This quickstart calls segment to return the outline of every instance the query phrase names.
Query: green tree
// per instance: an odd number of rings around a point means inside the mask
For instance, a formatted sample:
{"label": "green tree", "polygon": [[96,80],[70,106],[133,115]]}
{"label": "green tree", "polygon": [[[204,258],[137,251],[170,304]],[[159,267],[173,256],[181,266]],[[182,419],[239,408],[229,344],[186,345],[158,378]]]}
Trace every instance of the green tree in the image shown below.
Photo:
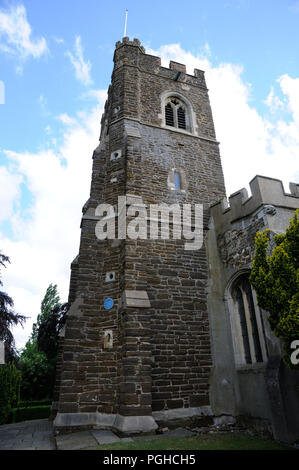
{"label": "green tree", "polygon": [[297,210],[284,234],[274,236],[276,245],[270,255],[266,254],[269,248],[269,230],[256,233],[255,243],[256,249],[250,276],[250,281],[256,291],[258,303],[261,307],[269,312],[269,320],[271,328],[276,336],[282,340],[284,351],[283,357],[286,364],[292,368],[299,368],[299,365],[293,365],[290,360],[292,352],[291,345],[294,340],[299,340],[299,219],[298,221],[299,210]]}
{"label": "green tree", "polygon": [[[14,303],[11,297],[6,293],[0,290],[0,340],[4,342],[5,346],[5,358],[6,362],[16,361],[17,357],[17,353],[15,347],[15,343],[11,328],[19,324],[23,325],[26,320],[25,316],[15,312],[14,309]],[[6,263],[10,263],[9,257],[1,253],[0,254],[0,266],[6,267]],[[0,286],[4,285],[3,284],[0,278]]]}
{"label": "green tree", "polygon": [[57,285],[50,284],[42,301],[41,306],[41,313],[37,316],[37,321],[33,326],[32,334],[21,354],[19,363],[21,368],[22,374],[21,394],[23,399],[37,400],[43,398],[51,398],[53,391],[55,376],[57,353],[58,338],[60,330],[63,326],[68,304],[61,304],[59,295],[57,289]]}
{"label": "green tree", "polygon": [[20,387],[21,375],[20,371],[16,367],[13,362],[8,364],[2,365],[0,368],[0,425],[9,422],[9,417],[12,407],[16,407],[19,405],[20,395]]}
{"label": "green tree", "polygon": [[60,298],[57,289],[57,284],[53,285],[52,282],[48,287],[45,295],[42,301],[41,306],[41,313],[37,317],[37,322],[33,324],[33,328],[31,338],[37,340],[38,333],[40,326],[45,320],[48,316],[52,314],[54,308],[60,305]]}
{"label": "green tree", "polygon": [[51,397],[53,385],[53,371],[55,368],[55,361],[49,361],[44,353],[39,351],[36,340],[29,339],[26,344],[24,349],[22,351],[19,361],[19,365],[22,374],[21,389],[21,398],[27,400],[39,400],[39,399]]}
{"label": "green tree", "polygon": [[68,303],[64,303],[55,306],[52,311],[40,324],[38,332],[37,341],[39,351],[44,352],[49,360],[56,359],[58,346],[59,334],[65,323],[65,319],[68,308]]}

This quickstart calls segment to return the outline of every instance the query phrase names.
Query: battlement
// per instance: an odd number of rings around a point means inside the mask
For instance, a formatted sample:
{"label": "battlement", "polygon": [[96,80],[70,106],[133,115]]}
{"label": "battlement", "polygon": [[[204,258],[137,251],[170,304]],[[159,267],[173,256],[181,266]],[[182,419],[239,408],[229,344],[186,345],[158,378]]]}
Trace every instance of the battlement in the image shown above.
{"label": "battlement", "polygon": [[247,190],[243,188],[230,196],[228,202],[226,198],[216,203],[211,206],[211,211],[215,221],[216,225],[222,227],[233,222],[251,215],[262,206],[267,206],[269,214],[272,207],[280,207],[292,210],[299,208],[299,184],[293,183],[289,183],[290,193],[285,193],[283,185],[281,180],[271,178],[263,176],[257,175],[250,182],[251,195],[249,198]]}
{"label": "battlement", "polygon": [[206,88],[206,85],[204,75],[204,71],[198,69],[194,69],[194,75],[190,75],[186,73],[186,65],[174,61],[170,61],[169,68],[163,67],[161,65],[161,58],[159,57],[146,54],[145,49],[137,38],[134,38],[132,42],[128,37],[124,37],[121,41],[117,41],[115,46],[114,61],[115,64],[114,69],[118,68],[125,65],[135,66],[144,72],[151,73],[180,82],[186,82],[184,83]]}
{"label": "battlement", "polygon": [[145,53],[145,48],[141,45],[140,41],[136,38],[133,39],[133,41],[130,41],[129,37],[124,37],[123,36],[122,41],[117,41],[115,45],[115,48],[118,49],[123,46],[126,45],[135,46],[140,48],[141,52]]}

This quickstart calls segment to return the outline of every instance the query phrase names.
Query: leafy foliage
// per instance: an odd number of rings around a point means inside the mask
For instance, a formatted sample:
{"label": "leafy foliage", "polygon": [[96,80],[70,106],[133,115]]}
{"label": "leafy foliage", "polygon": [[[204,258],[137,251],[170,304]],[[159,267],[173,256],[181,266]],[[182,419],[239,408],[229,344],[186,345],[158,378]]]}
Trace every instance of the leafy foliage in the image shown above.
{"label": "leafy foliage", "polygon": [[15,423],[28,420],[41,419],[47,418],[50,416],[51,410],[51,405],[41,405],[39,406],[13,408],[11,411],[11,422]]}
{"label": "leafy foliage", "polygon": [[[25,321],[26,317],[14,311],[14,303],[11,297],[6,293],[0,290],[0,340],[4,342],[5,346],[5,355],[6,363],[16,359],[17,355],[16,352],[14,339],[13,335],[11,331],[12,326],[20,324],[22,325]],[[10,262],[9,257],[0,253],[0,266],[6,267],[5,264]],[[4,285],[3,284],[0,278],[0,286]]]}
{"label": "leafy foliage", "polygon": [[55,306],[52,311],[40,324],[38,332],[37,341],[39,351],[44,352],[49,360],[57,356],[57,350],[58,344],[59,334],[65,323],[65,318],[68,308],[68,303],[63,304]]}
{"label": "leafy foliage", "polygon": [[[10,262],[9,257],[1,253],[0,254],[0,266],[3,265],[1,266],[5,267],[5,263]],[[0,280],[0,285],[2,285],[1,278]]]}
{"label": "leafy foliage", "polygon": [[19,364],[22,374],[21,393],[22,399],[37,400],[50,396],[52,392],[53,384],[54,379],[53,379],[55,368],[55,359],[51,361],[48,360],[46,355],[38,350],[37,341],[31,339],[26,343],[19,360]]}
{"label": "leafy foliage", "polygon": [[45,399],[31,401],[33,400],[28,401],[24,400],[20,401],[19,406],[21,408],[33,407],[38,406],[42,406],[51,405],[52,403],[52,399],[48,398],[43,398]]}
{"label": "leafy foliage", "polygon": [[269,320],[271,328],[276,336],[282,339],[284,346],[284,359],[290,368],[299,368],[291,364],[290,359],[292,351],[290,348],[292,341],[299,339],[299,221],[298,219],[299,211],[297,210],[286,230],[285,234],[274,236],[276,244],[271,255],[267,256],[267,251],[269,243],[269,230],[257,233],[255,240],[256,251],[250,276],[250,281],[256,291],[258,303],[261,307],[270,313]]}
{"label": "leafy foliage", "polygon": [[50,315],[51,315],[54,308],[60,306],[60,299],[59,295],[57,291],[57,285],[50,284],[47,289],[46,293],[42,301],[41,306],[41,312],[37,318],[37,323],[34,324],[33,327],[31,338],[37,340],[38,333],[40,326],[46,319]]}
{"label": "leafy foliage", "polygon": [[33,326],[32,334],[30,338],[22,352],[19,362],[20,367],[22,371],[22,380],[21,391],[22,399],[35,400],[52,396],[55,378],[55,374],[59,333],[64,324],[67,310],[69,304],[61,304],[56,285],[50,284],[41,305],[41,312],[38,316],[37,321]]}
{"label": "leafy foliage", "polygon": [[14,362],[9,364],[5,364],[0,367],[0,424],[4,424],[8,422],[9,417],[12,407],[18,406],[20,399],[20,391],[21,373],[15,367]]}

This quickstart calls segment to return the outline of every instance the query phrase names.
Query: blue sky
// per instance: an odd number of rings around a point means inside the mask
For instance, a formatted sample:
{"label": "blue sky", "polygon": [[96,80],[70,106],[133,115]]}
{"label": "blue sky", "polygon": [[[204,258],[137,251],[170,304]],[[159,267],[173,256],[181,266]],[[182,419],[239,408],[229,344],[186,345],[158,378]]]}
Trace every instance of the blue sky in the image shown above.
{"label": "blue sky", "polygon": [[[63,301],[67,299],[70,263],[77,253],[79,241],[81,208],[89,196],[92,152],[98,144],[101,115],[111,77],[115,42],[122,39],[126,7],[128,12],[127,34],[131,39],[137,37],[149,53],[160,56],[165,67],[171,59],[187,64],[187,71],[192,74],[194,68],[205,69],[228,194],[246,186],[257,173],[281,179],[288,193],[288,181],[299,182],[298,160],[299,146],[299,0],[226,0],[199,1],[157,0],[138,2],[133,0],[108,2],[97,0],[34,0],[0,2],[0,250],[11,257],[11,263],[2,274],[5,288],[15,301],[16,309],[30,317],[24,330],[17,328],[15,334],[18,348],[23,346],[39,311],[41,301],[49,283],[57,283]],[[4,91],[4,101],[1,97],[1,86]]]}

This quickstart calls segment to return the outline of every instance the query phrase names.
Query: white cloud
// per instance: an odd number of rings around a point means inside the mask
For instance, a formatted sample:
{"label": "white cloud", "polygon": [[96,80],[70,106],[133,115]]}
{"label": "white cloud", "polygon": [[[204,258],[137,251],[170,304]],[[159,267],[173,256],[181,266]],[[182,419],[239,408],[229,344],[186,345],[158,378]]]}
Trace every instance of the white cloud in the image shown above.
{"label": "white cloud", "polygon": [[244,187],[249,188],[248,182],[257,174],[268,176],[282,180],[286,191],[289,191],[289,182],[295,182],[298,177],[299,135],[299,78],[294,79],[285,74],[278,79],[281,90],[285,97],[286,105],[275,97],[272,87],[267,99],[270,106],[278,108],[285,106],[289,112],[290,121],[284,122],[279,115],[272,116],[271,122],[258,112],[251,103],[252,86],[242,79],[243,68],[239,65],[224,63],[214,66],[210,57],[210,50],[205,46],[208,54],[196,56],[185,50],[178,44],[163,45],[156,51],[148,49],[148,53],[161,57],[162,65],[168,67],[170,59],[186,65],[187,73],[193,74],[194,68],[204,70],[212,109],[217,138],[220,142],[220,151],[227,191],[228,195]]}
{"label": "white cloud", "polygon": [[299,78],[294,78],[289,77],[286,73],[278,79],[283,94],[287,97],[289,110],[292,114],[296,126],[299,126]]}
{"label": "white cloud", "polygon": [[59,116],[59,120],[65,125],[69,126],[77,126],[78,124],[78,123],[77,119],[73,118],[69,116],[65,113],[64,113]]}
{"label": "white cloud", "polygon": [[13,327],[12,330],[16,343],[17,350],[23,347],[29,338],[32,332],[32,327],[36,320],[37,316],[40,312],[41,302],[41,297],[39,292],[32,293],[31,291],[25,288],[21,287],[11,287],[9,293],[10,297],[14,300],[14,307],[15,311],[27,317],[26,321],[23,325],[23,327],[17,326]]}
{"label": "white cloud", "polygon": [[2,166],[0,168],[0,222],[8,219],[12,216],[13,212],[14,203],[18,201],[20,196],[20,185],[22,181],[22,175],[10,172],[6,167]]}
{"label": "white cloud", "polygon": [[46,97],[42,94],[41,94],[38,99],[38,103],[41,111],[41,114],[45,117],[49,116],[51,114],[48,108],[48,101]]}
{"label": "white cloud", "polygon": [[58,38],[54,36],[53,39],[57,44],[64,44],[64,39],[62,38]]}
{"label": "white cloud", "polygon": [[83,50],[80,36],[77,36],[75,40],[75,45],[74,50],[75,48],[74,56],[71,52],[67,51],[66,54],[69,58],[75,70],[76,78],[80,81],[85,85],[89,85],[93,83],[93,82],[90,76],[91,65],[89,61],[85,62],[83,55]]}
{"label": "white cloud", "polygon": [[[21,4],[16,6],[12,6],[8,11],[0,10],[0,49],[5,53],[16,56],[23,62],[29,57],[31,56],[36,59],[48,51],[47,43],[44,37],[33,40],[31,37],[32,30],[30,25],[27,20],[26,11],[25,7]],[[22,66],[18,65],[17,70],[20,74],[22,70]]]}
{"label": "white cloud", "polygon": [[[61,121],[65,126],[64,141],[57,151],[46,150],[35,153],[22,153],[6,150],[5,153],[18,174],[22,176],[27,188],[31,192],[33,203],[26,218],[20,213],[9,213],[15,239],[10,239],[0,234],[0,250],[10,257],[11,262],[2,273],[4,286],[15,302],[16,310],[32,317],[24,328],[18,327],[13,330],[18,349],[23,346],[31,331],[31,326],[39,312],[41,301],[50,282],[57,283],[62,302],[67,300],[70,274],[70,264],[76,255],[79,248],[81,209],[89,196],[92,158],[93,150],[97,147],[100,130],[100,118],[107,91],[98,91],[96,95],[99,99],[98,105],[87,114],[78,113],[75,120],[66,115]],[[0,191],[0,207],[7,204],[5,197]]]}
{"label": "white cloud", "polygon": [[271,86],[269,94],[266,99],[266,100],[262,101],[269,107],[271,113],[275,113],[284,106],[283,102],[275,95],[273,86]]}
{"label": "white cloud", "polygon": [[208,55],[206,56],[210,56],[211,55],[211,51],[210,47],[208,43],[205,43],[204,47],[205,53]]}

